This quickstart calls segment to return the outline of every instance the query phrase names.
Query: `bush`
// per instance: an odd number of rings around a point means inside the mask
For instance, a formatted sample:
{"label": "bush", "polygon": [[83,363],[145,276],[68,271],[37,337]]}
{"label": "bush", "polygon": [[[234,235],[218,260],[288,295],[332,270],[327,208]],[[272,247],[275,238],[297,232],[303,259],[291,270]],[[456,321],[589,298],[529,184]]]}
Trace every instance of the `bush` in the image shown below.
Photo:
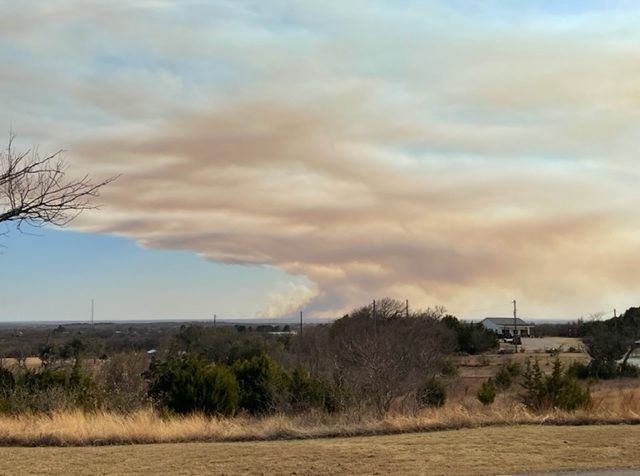
{"label": "bush", "polygon": [[579,379],[586,379],[591,377],[590,372],[589,366],[583,363],[576,361],[574,361],[567,367],[566,372],[571,375]]}
{"label": "bush", "polygon": [[483,382],[481,386],[476,395],[478,400],[485,406],[492,404],[494,402],[496,395],[496,387],[493,380],[490,377],[487,381]]}
{"label": "bush", "polygon": [[332,401],[332,395],[330,383],[312,376],[302,367],[298,366],[292,371],[289,383],[289,394],[290,404],[293,410],[298,411],[308,410],[312,408],[323,408],[330,410],[336,406]]}
{"label": "bush", "polygon": [[69,378],[64,369],[54,370],[46,368],[38,371],[27,371],[22,377],[20,384],[27,391],[33,393],[37,393],[46,391],[54,387],[63,387],[67,386],[69,382]]}
{"label": "bush", "polygon": [[[78,359],[72,370],[46,368],[38,370],[30,370],[25,372],[16,379],[14,377],[13,391],[2,400],[2,410],[13,413],[32,412],[50,412],[58,410],[67,410],[79,408],[88,411],[97,409],[101,405],[100,393],[96,384],[90,376],[83,373]],[[12,376],[5,374],[4,378],[10,383]]]}
{"label": "bush", "polygon": [[442,322],[448,327],[455,332],[457,341],[456,350],[473,355],[499,348],[499,341],[495,333],[487,329],[480,323],[472,323],[462,322],[452,315],[448,315],[442,318]]}
{"label": "bush", "polygon": [[513,381],[513,377],[512,376],[507,369],[503,366],[496,372],[495,379],[495,384],[497,388],[501,390],[505,390],[510,387]]}
{"label": "bush", "polygon": [[97,376],[99,385],[108,397],[105,401],[105,408],[109,410],[124,413],[136,410],[148,403],[148,382],[143,376],[149,366],[149,359],[147,355],[133,352],[116,354],[101,365]]}
{"label": "bush", "polygon": [[7,398],[11,395],[14,390],[15,386],[15,379],[13,373],[7,369],[0,367],[0,398]]}
{"label": "bush", "polygon": [[425,381],[417,390],[416,397],[418,404],[422,407],[438,407],[443,406],[446,400],[446,390],[444,384],[437,378],[433,377]]}
{"label": "bush", "polygon": [[527,363],[523,376],[524,380],[523,386],[527,392],[522,396],[523,403],[532,409],[537,410],[556,408],[571,411],[588,406],[591,401],[589,389],[581,387],[572,373],[564,371],[559,359],[555,359],[552,374],[544,377],[536,360],[532,365],[530,359]]}
{"label": "bush", "polygon": [[271,413],[288,401],[287,391],[289,386],[289,377],[280,366],[266,354],[262,353],[247,360],[236,362],[233,366],[233,372],[239,385],[240,407],[253,415]]}
{"label": "bush", "polygon": [[515,378],[519,376],[520,372],[520,367],[519,363],[515,362],[511,362],[500,367],[496,373],[495,378],[495,384],[498,389],[505,390],[511,386]]}
{"label": "bush", "polygon": [[238,383],[229,368],[223,365],[210,365],[191,353],[180,357],[172,357],[163,362],[153,362],[149,370],[145,375],[151,380],[149,391],[149,396],[156,400],[161,407],[177,413],[184,414],[195,412],[200,412],[210,415],[214,414],[227,415],[233,414],[238,407],[239,399],[239,390]]}

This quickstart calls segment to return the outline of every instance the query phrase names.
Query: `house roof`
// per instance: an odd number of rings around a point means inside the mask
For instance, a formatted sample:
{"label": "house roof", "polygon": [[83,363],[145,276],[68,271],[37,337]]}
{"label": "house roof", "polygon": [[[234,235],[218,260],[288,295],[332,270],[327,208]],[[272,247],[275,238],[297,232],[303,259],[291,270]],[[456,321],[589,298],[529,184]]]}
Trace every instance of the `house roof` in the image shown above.
{"label": "house roof", "polygon": [[[491,321],[493,324],[503,326],[510,326],[514,324],[514,318],[494,317],[489,317],[482,320],[482,322],[487,321]],[[516,321],[517,325],[524,326],[533,327],[534,325],[526,322],[519,318],[517,318]]]}

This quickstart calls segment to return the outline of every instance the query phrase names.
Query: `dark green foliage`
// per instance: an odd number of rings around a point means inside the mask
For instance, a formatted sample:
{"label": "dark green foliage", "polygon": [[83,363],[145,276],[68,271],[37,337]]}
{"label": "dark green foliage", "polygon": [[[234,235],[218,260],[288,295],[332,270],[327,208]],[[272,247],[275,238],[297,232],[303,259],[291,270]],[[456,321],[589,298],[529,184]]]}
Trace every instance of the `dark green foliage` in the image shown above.
{"label": "dark green foliage", "polygon": [[69,374],[64,369],[54,370],[44,368],[46,369],[28,371],[22,376],[21,385],[27,391],[34,393],[45,391],[50,389],[53,387],[66,387],[70,382]]}
{"label": "dark green foliage", "polygon": [[[44,368],[37,370],[28,370],[14,378],[13,391],[3,399],[2,410],[14,413],[18,413],[26,411],[35,412],[47,412],[66,409],[79,408],[89,412],[96,409],[101,405],[100,390],[91,376],[83,373],[79,358],[72,369],[56,369]],[[7,375],[7,380],[11,380]]]}
{"label": "dark green foliage", "polygon": [[462,322],[452,315],[448,315],[442,318],[442,322],[455,332],[457,341],[456,348],[457,352],[462,352],[470,354],[477,354],[499,348],[499,341],[495,333],[487,329],[480,323]]}
{"label": "dark green foliage", "polygon": [[620,377],[635,378],[640,377],[640,369],[634,365],[630,365],[626,363],[622,363],[618,368],[618,374]]}
{"label": "dark green foliage", "polygon": [[331,386],[328,382],[312,376],[303,368],[299,366],[292,371],[289,382],[289,392],[290,404],[293,410],[298,411],[308,410],[314,408],[325,409],[330,411],[334,410],[336,405],[334,401]]}
{"label": "dark green foliage", "polygon": [[505,390],[511,386],[514,381],[520,374],[520,367],[519,363],[515,362],[510,362],[500,367],[496,373],[495,378],[495,384],[497,388],[501,390]]}
{"label": "dark green foliage", "polygon": [[240,407],[252,414],[265,414],[273,412],[287,397],[286,393],[289,386],[289,377],[277,363],[266,354],[262,353],[247,360],[236,362],[232,368],[239,385],[240,401]]}
{"label": "dark green foliage", "polygon": [[59,353],[62,358],[71,358],[78,359],[85,349],[85,345],[82,340],[78,338],[74,338],[63,346]]}
{"label": "dark green foliage", "polygon": [[589,368],[590,376],[598,378],[612,378],[618,376],[622,368],[617,363],[622,359],[622,365],[626,366],[626,360],[633,349],[635,341],[640,340],[640,307],[634,307],[628,309],[623,315],[604,321],[583,322],[580,328],[580,332],[587,347],[587,351],[592,359]]}
{"label": "dark green foliage", "polygon": [[433,377],[425,381],[417,390],[416,397],[418,404],[422,407],[438,407],[443,406],[446,400],[446,390],[444,384],[437,378]]}
{"label": "dark green foliage", "polygon": [[149,391],[149,395],[163,407],[176,413],[185,414],[195,412],[200,412],[210,415],[214,414],[227,415],[233,414],[237,410],[239,399],[239,391],[238,384],[232,372],[226,366],[209,364],[193,354],[187,354],[179,357],[174,357],[162,362],[153,362],[146,374],[151,381]]}
{"label": "dark green foliage", "polygon": [[572,361],[569,365],[566,370],[567,373],[579,379],[586,379],[590,377],[590,369],[589,365],[585,365],[584,363],[576,361]]}
{"label": "dark green foliage", "polygon": [[40,359],[44,368],[49,368],[53,366],[58,356],[56,351],[54,345],[50,343],[45,344],[41,345],[38,352],[38,356]]}
{"label": "dark green foliage", "polygon": [[506,368],[503,366],[496,372],[495,379],[495,384],[498,389],[504,390],[510,387],[513,381],[513,378]]}
{"label": "dark green foliage", "polygon": [[4,368],[0,367],[0,398],[6,398],[10,396],[13,391],[15,387],[15,380],[14,376],[12,372]]}
{"label": "dark green foliage", "polygon": [[493,380],[490,378],[481,384],[481,386],[476,395],[478,400],[485,406],[492,404],[494,402],[496,395],[496,387]]}
{"label": "dark green foliage", "polygon": [[572,411],[581,408],[587,407],[591,401],[589,389],[580,386],[572,372],[565,372],[559,360],[555,360],[551,375],[544,376],[537,361],[532,364],[528,360],[523,375],[523,386],[527,392],[522,396],[523,402],[530,408],[536,410],[543,410],[553,408]]}
{"label": "dark green foliage", "polygon": [[4,368],[0,367],[0,411],[4,412],[9,410],[9,397],[13,394],[15,387],[15,379],[12,372]]}
{"label": "dark green foliage", "polygon": [[523,402],[530,408],[538,409],[548,404],[546,400],[546,381],[537,360],[532,364],[530,360],[528,360],[523,373],[523,386],[526,392],[522,397]]}
{"label": "dark green foliage", "polygon": [[207,327],[200,325],[191,325],[182,327],[172,343],[173,352],[184,352],[196,354],[209,361],[231,365],[240,360],[247,360],[262,354],[273,354],[282,348],[282,342],[276,338],[272,338],[263,333],[257,334],[242,331],[243,326],[236,326],[235,328]]}

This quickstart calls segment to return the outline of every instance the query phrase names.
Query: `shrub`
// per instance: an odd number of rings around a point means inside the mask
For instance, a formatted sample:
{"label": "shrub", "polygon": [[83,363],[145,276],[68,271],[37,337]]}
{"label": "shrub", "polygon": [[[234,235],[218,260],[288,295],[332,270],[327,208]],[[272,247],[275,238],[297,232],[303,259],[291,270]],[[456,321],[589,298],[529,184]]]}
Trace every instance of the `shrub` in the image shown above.
{"label": "shrub", "polygon": [[331,388],[329,383],[312,376],[302,367],[298,366],[292,371],[289,383],[289,392],[290,404],[293,410],[300,411],[307,410],[313,408],[321,408],[330,409],[334,406],[331,401]]}
{"label": "shrub", "polygon": [[187,354],[180,357],[171,357],[165,362],[154,362],[145,374],[151,381],[149,392],[149,396],[156,400],[162,407],[177,413],[184,414],[195,412],[202,412],[209,415],[213,414],[230,415],[236,411],[239,401],[239,390],[238,383],[229,368],[223,365],[217,365],[209,364],[193,354]]}
{"label": "shrub", "polygon": [[15,380],[13,390],[9,396],[3,400],[2,410],[14,413],[31,412],[49,412],[57,410],[66,410],[78,408],[89,411],[94,410],[100,406],[101,402],[97,385],[91,377],[83,372],[78,358],[72,370],[43,368],[45,369],[26,371]]}
{"label": "shrub", "polygon": [[442,361],[442,365],[440,371],[442,376],[447,376],[452,377],[458,375],[459,370],[457,365],[453,358],[444,358]]}
{"label": "shrub", "polygon": [[495,384],[498,389],[505,390],[511,386],[515,378],[519,376],[520,372],[520,367],[519,363],[515,362],[510,362],[500,367],[496,373],[495,380]]}
{"label": "shrub", "polygon": [[579,379],[586,379],[590,377],[589,366],[583,363],[576,361],[574,361],[567,367],[566,372],[569,374]]}
{"label": "shrub", "polygon": [[504,390],[510,387],[513,381],[513,377],[512,376],[507,369],[503,366],[496,372],[495,379],[495,384],[498,389]]}
{"label": "shrub", "polygon": [[455,316],[447,315],[442,318],[442,322],[449,328],[455,332],[457,341],[456,346],[456,351],[467,353],[472,355],[499,348],[499,341],[495,333],[487,329],[480,323],[469,323],[458,320]]}
{"label": "shrub", "polygon": [[490,377],[487,381],[483,382],[481,386],[476,395],[478,400],[484,405],[489,405],[493,403],[495,399],[496,395],[496,387],[493,380]]}
{"label": "shrub", "polygon": [[34,370],[28,371],[23,375],[20,383],[23,388],[29,392],[34,393],[43,392],[55,387],[65,387],[69,382],[68,376],[64,369],[54,370],[46,368],[36,371]]}
{"label": "shrub", "polygon": [[13,394],[15,387],[15,379],[12,372],[4,368],[0,368],[0,411],[5,412],[9,410],[10,406],[9,397]]}
{"label": "shrub", "polygon": [[289,385],[288,375],[284,371],[277,363],[265,354],[262,353],[247,360],[236,362],[233,366],[233,372],[239,385],[240,407],[252,414],[264,414],[273,412],[277,407],[281,407],[288,400],[287,392]]}
{"label": "shrub", "polygon": [[418,404],[422,407],[438,407],[443,406],[446,400],[446,389],[442,382],[434,377],[425,381],[417,390],[416,397]]}
{"label": "shrub", "polygon": [[5,398],[9,397],[14,390],[15,386],[15,379],[13,373],[7,369],[0,367],[0,398]]}
{"label": "shrub", "polygon": [[149,357],[145,354],[129,352],[116,354],[101,365],[97,378],[100,385],[108,397],[105,402],[106,409],[118,412],[129,412],[137,409],[148,403],[148,392],[149,386],[143,375],[149,366]]}
{"label": "shrub", "polygon": [[523,375],[524,379],[523,385],[526,391],[522,398],[524,403],[530,408],[536,410],[555,408],[571,411],[588,406],[591,400],[589,388],[582,388],[572,373],[564,371],[558,358],[554,363],[551,375],[544,376],[541,371],[537,360],[532,365],[530,359],[527,363],[525,371]]}

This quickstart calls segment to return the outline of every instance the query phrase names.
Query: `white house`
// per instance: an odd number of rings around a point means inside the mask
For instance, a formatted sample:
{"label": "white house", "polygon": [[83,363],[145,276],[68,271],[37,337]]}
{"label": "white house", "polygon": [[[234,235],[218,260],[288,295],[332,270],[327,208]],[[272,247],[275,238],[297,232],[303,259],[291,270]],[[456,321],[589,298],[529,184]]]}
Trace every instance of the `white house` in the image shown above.
{"label": "white house", "polygon": [[515,335],[520,335],[524,337],[532,336],[535,325],[527,323],[518,317],[514,322],[514,318],[489,317],[482,320],[481,322],[486,329],[491,330],[500,335],[508,334]]}

